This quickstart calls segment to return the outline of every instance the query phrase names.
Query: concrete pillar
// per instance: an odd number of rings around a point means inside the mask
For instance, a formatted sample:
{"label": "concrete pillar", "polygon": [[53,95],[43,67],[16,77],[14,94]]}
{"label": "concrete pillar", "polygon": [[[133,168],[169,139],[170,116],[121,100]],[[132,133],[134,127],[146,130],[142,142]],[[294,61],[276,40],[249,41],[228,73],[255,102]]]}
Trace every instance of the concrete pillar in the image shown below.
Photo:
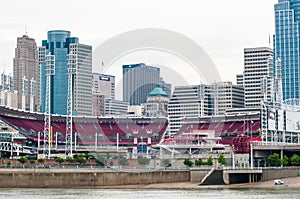
{"label": "concrete pillar", "polygon": [[250,143],[250,151],[251,149],[250,154],[250,158],[251,162],[250,163],[251,169],[253,169],[253,164],[254,160],[253,155],[253,145],[254,144]]}
{"label": "concrete pillar", "polygon": [[[280,157],[281,155],[281,159],[282,161],[283,159],[283,150],[282,148],[280,152],[281,153]],[[282,168],[283,166],[283,164],[281,160],[281,166]]]}
{"label": "concrete pillar", "polygon": [[252,183],[251,178],[251,172],[249,175],[249,183]]}
{"label": "concrete pillar", "polygon": [[233,151],[232,154],[232,168],[235,169],[235,156]]}

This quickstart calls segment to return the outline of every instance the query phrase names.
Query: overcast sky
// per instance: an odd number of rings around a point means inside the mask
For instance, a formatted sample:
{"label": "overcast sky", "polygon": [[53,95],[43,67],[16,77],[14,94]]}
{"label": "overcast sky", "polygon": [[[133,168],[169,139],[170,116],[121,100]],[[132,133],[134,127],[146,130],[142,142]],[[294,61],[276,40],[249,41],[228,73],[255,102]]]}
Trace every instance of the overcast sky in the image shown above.
{"label": "overcast sky", "polygon": [[[41,46],[41,40],[47,38],[47,31],[57,29],[70,30],[72,36],[79,36],[80,42],[92,45],[94,49],[103,42],[115,35],[138,28],[162,28],[178,32],[192,39],[204,49],[212,59],[220,73],[223,80],[235,81],[235,74],[243,71],[243,48],[248,47],[269,46],[269,34],[274,34],[274,15],[273,8],[277,0],[182,0],[89,0],[82,1],[76,0],[29,0],[23,1],[17,0],[1,1],[0,14],[0,71],[12,72],[12,62],[16,45],[16,37],[24,35],[27,26],[28,36],[36,39],[37,44]],[[146,59],[138,53],[134,53],[119,60],[116,64],[116,68],[120,69],[122,64],[141,62],[166,65],[170,64],[178,67],[184,63],[176,58],[155,53],[149,53]]]}

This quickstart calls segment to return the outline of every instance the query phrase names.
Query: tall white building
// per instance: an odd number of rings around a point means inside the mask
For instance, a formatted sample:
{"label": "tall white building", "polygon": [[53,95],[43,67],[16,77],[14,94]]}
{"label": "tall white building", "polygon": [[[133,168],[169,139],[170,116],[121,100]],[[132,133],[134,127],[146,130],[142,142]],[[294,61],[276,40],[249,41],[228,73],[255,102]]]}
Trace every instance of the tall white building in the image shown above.
{"label": "tall white building", "polygon": [[78,43],[71,43],[69,47],[69,50],[77,55],[77,71],[74,77],[74,111],[75,109],[77,115],[92,115],[92,85],[91,87],[92,81],[92,46]]}
{"label": "tall white building", "polygon": [[244,48],[244,79],[245,101],[245,107],[248,108],[260,107],[261,100],[271,101],[274,95],[273,89],[274,85],[273,84],[274,80],[273,53],[273,49],[266,47],[260,47],[256,48]]}
{"label": "tall white building", "polygon": [[244,106],[244,87],[241,85],[235,85],[231,83],[233,82],[218,82],[207,86],[209,92],[205,92],[210,96],[209,99],[209,105],[208,109],[209,111],[209,115],[224,115],[226,111],[226,110],[236,108],[243,108]]}
{"label": "tall white building", "polygon": [[204,116],[213,115],[225,115],[226,110],[234,108],[240,108],[244,107],[244,94],[243,87],[239,85],[234,85],[230,82],[220,82],[207,85],[203,84],[199,85],[189,86],[176,86],[168,105],[169,132],[172,135],[176,134],[183,124],[184,120],[187,118],[196,118]]}
{"label": "tall white building", "polygon": [[208,114],[208,102],[207,95],[205,95],[205,91],[207,91],[207,85],[195,85],[193,86],[176,86],[168,105],[169,132],[171,135],[177,133],[177,132],[183,124],[184,119],[189,118],[194,118],[203,116]]}

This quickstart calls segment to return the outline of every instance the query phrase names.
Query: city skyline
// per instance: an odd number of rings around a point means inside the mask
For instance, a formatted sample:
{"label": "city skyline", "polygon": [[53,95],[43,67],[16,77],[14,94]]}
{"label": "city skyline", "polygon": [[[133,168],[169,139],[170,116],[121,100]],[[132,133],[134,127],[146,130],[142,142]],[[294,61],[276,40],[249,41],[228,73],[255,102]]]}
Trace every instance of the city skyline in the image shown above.
{"label": "city skyline", "polygon": [[[44,2],[37,2],[33,1],[17,2],[21,5],[15,8],[16,1],[4,2],[2,8],[6,8],[1,13],[3,21],[0,21],[1,30],[0,39],[1,46],[0,51],[2,56],[0,62],[0,70],[3,71],[5,66],[6,73],[12,73],[12,62],[14,50],[16,43],[15,38],[19,37],[28,32],[28,35],[36,40],[38,46],[41,46],[41,41],[46,37],[46,31],[60,29],[69,30],[80,37],[82,42],[92,45],[94,50],[99,45],[108,39],[118,34],[135,29],[150,27],[168,29],[187,36],[204,48],[215,64],[224,81],[227,80],[234,82],[235,74],[241,73],[243,69],[243,48],[248,47],[269,46],[269,35],[273,35],[275,27],[274,24],[274,5],[277,1],[272,1],[262,2],[257,0],[246,2],[241,2],[237,0],[224,1],[216,2],[199,1],[183,2],[169,1],[161,2],[157,1],[145,2],[136,1],[122,2],[113,1],[107,2],[102,2],[90,1],[86,8],[82,13],[88,13],[87,18],[82,14],[78,15],[74,14],[71,15],[71,11],[79,8],[83,5],[77,1],[70,5],[65,1],[60,1],[57,7],[55,3],[49,5],[49,9],[42,9]],[[158,64],[175,67],[185,66],[189,64],[171,55],[166,55],[162,53],[155,53],[146,51],[145,53],[133,53],[120,59],[115,63],[114,68],[121,73],[121,65],[126,64],[145,62],[150,65]],[[50,17],[49,13],[55,9],[58,14]],[[115,73],[109,73],[113,75],[120,77],[120,75]],[[34,8],[30,8],[31,4],[35,4]],[[72,18],[65,17],[69,14]],[[168,79],[164,79],[168,82],[172,83]],[[98,69],[99,66],[92,66]],[[255,15],[252,14],[255,9]],[[92,72],[101,72],[95,70]],[[61,10],[65,11],[60,14]],[[181,9],[184,5],[185,9]],[[71,9],[63,9],[67,7]],[[11,12],[13,8],[15,12]],[[200,82],[193,82],[196,84]]]}

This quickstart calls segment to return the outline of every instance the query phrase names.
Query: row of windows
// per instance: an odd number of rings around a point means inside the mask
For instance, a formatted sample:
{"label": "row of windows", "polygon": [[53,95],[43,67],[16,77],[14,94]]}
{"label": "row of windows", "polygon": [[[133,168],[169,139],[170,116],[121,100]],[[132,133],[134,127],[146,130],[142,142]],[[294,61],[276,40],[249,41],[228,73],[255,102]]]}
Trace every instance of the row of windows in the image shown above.
{"label": "row of windows", "polygon": [[245,65],[245,69],[255,69],[255,68],[259,69],[263,69],[267,68],[267,65]]}
{"label": "row of windows", "polygon": [[254,65],[259,65],[259,64],[263,65],[267,65],[269,63],[267,62],[261,62],[257,61],[259,62],[245,62],[245,66]]}
{"label": "row of windows", "polygon": [[[246,58],[257,57],[269,57],[271,55],[272,57],[273,53],[263,54],[251,54],[246,52],[244,56]],[[267,58],[263,58],[265,59]],[[251,55],[248,55],[249,54]]]}
{"label": "row of windows", "polygon": [[254,76],[265,76],[268,74],[265,72],[263,73],[257,73],[245,74],[245,77]]}
{"label": "row of windows", "polygon": [[244,61],[247,62],[251,62],[262,61],[266,61],[269,59],[267,58],[254,58],[256,59],[250,58],[252,59],[248,58],[249,59],[245,58]]}

